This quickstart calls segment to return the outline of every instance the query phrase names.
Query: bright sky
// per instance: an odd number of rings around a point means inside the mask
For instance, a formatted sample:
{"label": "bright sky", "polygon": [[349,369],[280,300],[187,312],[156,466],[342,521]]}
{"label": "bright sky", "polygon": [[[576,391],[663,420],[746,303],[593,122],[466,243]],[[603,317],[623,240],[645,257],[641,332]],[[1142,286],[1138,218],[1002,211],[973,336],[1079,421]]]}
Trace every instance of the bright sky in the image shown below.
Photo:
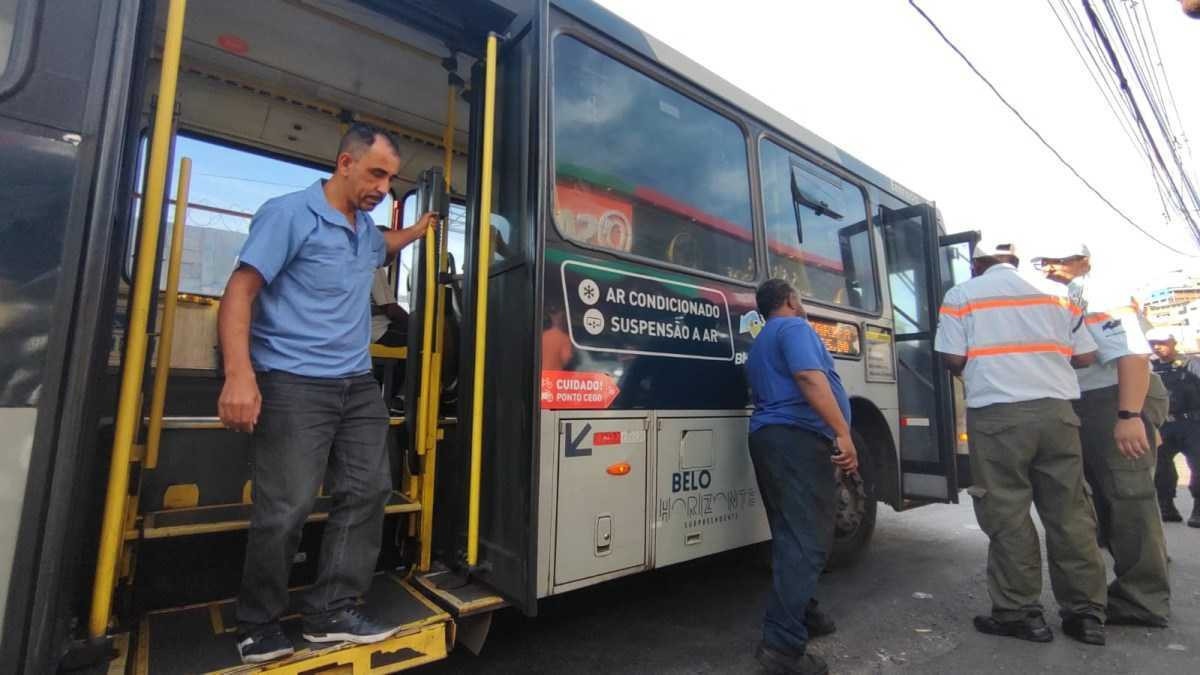
{"label": "bright sky", "polygon": [[[1090,247],[1097,276],[1115,268],[1134,289],[1153,282],[1164,271],[1183,268],[1200,273],[1200,258],[1190,259],[1167,252],[1125,223],[1063,167],[1002,104],[904,0],[743,0],[733,9],[721,0],[599,0],[603,5],[809,129],[939,205],[948,232],[977,229],[987,236],[1015,242],[1025,259],[1085,240]],[[1136,222],[1175,247],[1200,257],[1200,252],[1178,214],[1168,224],[1148,166],[1122,130],[1044,0],[986,3],[957,0],[918,0],[920,5],[988,78],[1075,167]],[[1200,95],[1195,68],[1200,62],[1200,20],[1186,18],[1175,0],[1145,0],[1192,152],[1183,155],[1194,184],[1200,185]]]}

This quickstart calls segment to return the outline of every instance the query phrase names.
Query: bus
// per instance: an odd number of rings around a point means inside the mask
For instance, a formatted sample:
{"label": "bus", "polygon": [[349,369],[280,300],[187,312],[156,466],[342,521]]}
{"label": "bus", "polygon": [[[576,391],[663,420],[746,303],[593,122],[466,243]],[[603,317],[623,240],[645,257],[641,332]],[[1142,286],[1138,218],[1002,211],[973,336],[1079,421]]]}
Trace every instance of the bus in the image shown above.
{"label": "bus", "polygon": [[[303,188],[329,171],[339,135],[354,121],[375,124],[398,137],[403,167],[375,223],[398,228],[429,209],[442,213],[444,225],[413,245],[385,274],[408,313],[406,342],[370,348],[392,416],[388,444],[393,485],[369,607],[403,630],[378,645],[307,645],[296,636],[295,656],[263,667],[280,672],[393,672],[440,660],[459,642],[478,653],[498,608],[535,615],[540,600],[629,575],[764,542],[770,535],[746,447],[749,398],[743,363],[764,320],[755,309],[754,286],[771,277],[785,277],[798,288],[850,394],[861,471],[841,477],[833,565],[848,564],[867,550],[879,502],[898,510],[955,500],[967,481],[961,405],[932,345],[940,296],[964,273],[976,233],[946,235],[935,205],[588,0],[94,0],[0,0],[0,569],[0,659],[18,672],[40,673],[88,667],[132,674],[239,670],[233,612],[252,501],[249,438],[223,429],[215,413],[222,379],[215,311],[255,209],[270,197]],[[290,585],[310,584],[332,496],[322,489],[295,556]]]}

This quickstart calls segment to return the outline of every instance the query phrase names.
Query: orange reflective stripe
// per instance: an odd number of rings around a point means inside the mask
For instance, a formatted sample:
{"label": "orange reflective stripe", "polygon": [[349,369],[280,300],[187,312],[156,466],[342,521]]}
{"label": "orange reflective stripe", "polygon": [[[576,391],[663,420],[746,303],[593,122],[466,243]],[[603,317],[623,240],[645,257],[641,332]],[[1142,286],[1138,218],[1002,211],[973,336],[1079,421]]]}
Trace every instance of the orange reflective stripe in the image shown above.
{"label": "orange reflective stripe", "polygon": [[1077,316],[1082,314],[1082,310],[1067,298],[1046,295],[1032,298],[1003,298],[974,301],[961,306],[943,306],[939,313],[960,318],[975,311],[993,309],[1007,309],[1024,307],[1052,305],[1061,307],[1068,310],[1071,314]]}
{"label": "orange reflective stripe", "polygon": [[1136,310],[1130,306],[1125,306],[1112,309],[1108,312],[1100,312],[1087,315],[1085,320],[1088,325],[1109,321],[1113,319],[1115,315],[1124,315],[1135,314]]}
{"label": "orange reflective stripe", "polygon": [[1073,355],[1073,348],[1057,343],[1013,343],[988,346],[969,349],[967,353],[968,358],[1026,353],[1059,353],[1069,357]]}

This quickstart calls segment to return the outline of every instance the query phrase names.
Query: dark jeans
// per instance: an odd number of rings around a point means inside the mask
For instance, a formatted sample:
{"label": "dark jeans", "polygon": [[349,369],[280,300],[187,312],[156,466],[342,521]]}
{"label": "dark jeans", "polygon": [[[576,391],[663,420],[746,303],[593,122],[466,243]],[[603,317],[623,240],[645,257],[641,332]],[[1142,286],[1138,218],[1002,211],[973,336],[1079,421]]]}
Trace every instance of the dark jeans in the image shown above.
{"label": "dark jeans", "polygon": [[1190,470],[1189,490],[1194,500],[1200,501],[1200,421],[1178,419],[1163,425],[1161,433],[1164,442],[1158,450],[1158,460],[1155,476],[1155,484],[1160,504],[1166,504],[1174,501],[1179,477],[1174,464],[1174,458],[1177,453],[1184,453]]}
{"label": "dark jeans", "polygon": [[339,379],[317,379],[276,372],[258,374],[263,407],[253,437],[253,508],[236,619],[245,629],[277,621],[288,608],[288,578],[304,526],[328,472],[327,492],[333,503],[324,532],[317,581],[304,595],[298,610],[309,616],[349,606],[368,590],[380,550],[384,509],[392,487],[386,447],[388,416],[377,383],[369,374]]}
{"label": "dark jeans", "polygon": [[767,425],[749,436],[750,452],[772,535],[773,583],[767,602],[763,633],[764,643],[771,648],[788,654],[802,654],[806,649],[808,634],[805,624],[806,611],[831,549],[834,529],[835,483],[831,441],[823,436],[793,427]]}

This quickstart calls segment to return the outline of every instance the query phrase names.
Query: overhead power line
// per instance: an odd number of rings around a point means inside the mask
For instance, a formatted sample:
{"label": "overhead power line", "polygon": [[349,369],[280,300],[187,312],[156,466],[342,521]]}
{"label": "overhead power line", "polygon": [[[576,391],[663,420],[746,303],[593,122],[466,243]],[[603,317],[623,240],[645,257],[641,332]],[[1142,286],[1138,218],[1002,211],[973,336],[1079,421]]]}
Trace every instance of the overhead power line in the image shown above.
{"label": "overhead power line", "polygon": [[1031,124],[1020,111],[1007,100],[989,80],[941,29],[935,21],[913,0],[909,0],[909,4],[917,11],[947,45],[963,60],[976,76],[980,78],[997,97],[1046,148],[1081,182],[1115,213],[1128,224],[1159,245],[1177,254],[1189,257],[1198,257],[1197,255],[1180,250],[1161,240],[1134,221],[1120,209],[1091,183]]}
{"label": "overhead power line", "polygon": [[[1124,75],[1122,67],[1109,38],[1089,0],[1082,0],[1085,11],[1110,60],[1117,75],[1119,83],[1128,100],[1138,124],[1151,146],[1156,161],[1162,169],[1169,188],[1174,193],[1179,207],[1190,227],[1194,238],[1200,242],[1200,227],[1190,213],[1188,204],[1170,172]],[[1163,120],[1140,71],[1110,3],[1105,0],[1111,18],[1116,26],[1118,35],[1139,84],[1149,103],[1160,130],[1170,143],[1171,135]],[[1200,206],[1200,199],[1190,181],[1175,150],[1174,145],[1169,145],[1168,150],[1175,162],[1185,189],[1194,205]]]}

